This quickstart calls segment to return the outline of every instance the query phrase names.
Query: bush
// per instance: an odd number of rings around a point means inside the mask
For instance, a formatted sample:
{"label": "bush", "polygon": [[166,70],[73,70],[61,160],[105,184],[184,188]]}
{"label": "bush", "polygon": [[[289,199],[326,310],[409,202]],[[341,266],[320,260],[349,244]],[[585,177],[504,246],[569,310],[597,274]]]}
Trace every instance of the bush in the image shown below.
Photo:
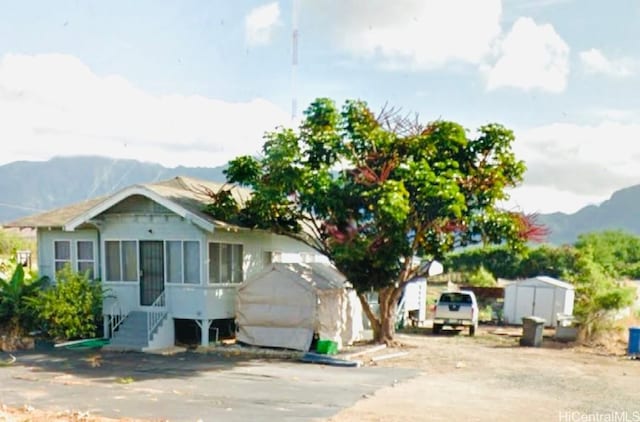
{"label": "bush", "polygon": [[102,303],[104,295],[99,281],[90,281],[87,274],[81,274],[72,271],[68,265],[56,274],[56,284],[47,290],[43,291],[38,299],[38,313],[47,334],[56,339],[70,339],[96,337],[98,324],[102,321]]}
{"label": "bush", "polygon": [[34,307],[34,300],[40,292],[42,287],[46,282],[47,278],[35,278],[33,274],[25,273],[22,266],[11,261],[8,266],[13,266],[12,270],[7,268],[12,274],[11,278],[7,280],[0,277],[0,324],[5,326],[8,330],[10,334],[19,335],[34,328],[37,312]]}
{"label": "bush", "polygon": [[479,287],[494,287],[498,284],[492,273],[485,269],[485,267],[481,265],[475,272],[469,275],[468,280],[469,285]]}
{"label": "bush", "polygon": [[0,228],[0,256],[8,257],[14,254],[18,250],[28,249],[32,251],[32,254],[35,250],[35,240],[25,238],[13,232],[8,231]]}
{"label": "bush", "polygon": [[604,331],[611,329],[612,325],[611,314],[632,304],[635,297],[635,289],[616,281],[601,264],[595,262],[591,251],[587,249],[581,253],[574,270],[566,274],[566,278],[575,285],[575,303],[574,314],[581,329],[581,336],[588,342]]}

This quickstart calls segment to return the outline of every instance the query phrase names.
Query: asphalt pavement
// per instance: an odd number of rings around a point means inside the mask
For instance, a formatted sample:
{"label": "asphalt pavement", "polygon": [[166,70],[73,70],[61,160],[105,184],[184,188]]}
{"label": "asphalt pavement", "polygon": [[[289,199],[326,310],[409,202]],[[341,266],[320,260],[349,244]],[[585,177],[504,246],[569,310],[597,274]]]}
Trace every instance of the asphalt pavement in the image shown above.
{"label": "asphalt pavement", "polygon": [[413,371],[401,368],[345,368],[303,363],[288,359],[257,359],[244,356],[231,357],[216,353],[186,352],[168,356],[83,350],[53,350],[42,352],[24,352],[16,354],[17,360],[13,365],[0,367],[0,404],[16,407],[27,405],[40,409],[60,411],[70,410],[116,418],[125,417],[155,420],[184,421],[300,421],[325,419],[352,405],[363,396],[372,394],[381,387],[392,385],[415,375]]}

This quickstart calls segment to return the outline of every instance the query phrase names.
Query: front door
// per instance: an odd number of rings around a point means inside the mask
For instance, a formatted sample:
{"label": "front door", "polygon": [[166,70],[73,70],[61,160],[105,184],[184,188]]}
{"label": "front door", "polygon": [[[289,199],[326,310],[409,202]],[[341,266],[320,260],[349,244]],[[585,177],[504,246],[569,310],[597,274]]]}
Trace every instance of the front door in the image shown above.
{"label": "front door", "polygon": [[159,296],[164,290],[164,266],[163,241],[139,241],[140,253],[140,306],[150,306]]}

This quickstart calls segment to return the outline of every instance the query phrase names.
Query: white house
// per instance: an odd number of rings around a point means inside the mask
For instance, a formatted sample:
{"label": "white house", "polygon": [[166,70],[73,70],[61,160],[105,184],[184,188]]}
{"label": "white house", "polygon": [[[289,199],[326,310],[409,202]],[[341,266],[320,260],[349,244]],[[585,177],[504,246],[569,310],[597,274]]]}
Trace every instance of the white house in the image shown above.
{"label": "white house", "polygon": [[[314,261],[315,250],[290,238],[259,230],[252,230],[215,220],[202,209],[209,200],[206,191],[217,191],[221,184],[181,176],[170,180],[128,187],[112,195],[95,199],[14,221],[7,227],[37,228],[38,266],[40,274],[55,280],[56,271],[68,263],[76,271],[90,271],[93,277],[100,280],[109,293],[105,299],[103,309],[106,333],[112,336],[112,344],[125,348],[140,349],[157,349],[173,345],[175,340],[174,319],[194,320],[201,329],[202,344],[209,343],[209,327],[213,321],[235,318],[236,287],[245,279],[270,264],[276,255],[279,260],[300,261]],[[241,203],[249,197],[249,191],[235,188],[232,194]]]}
{"label": "white house", "polygon": [[504,318],[506,323],[521,325],[523,316],[535,316],[545,319],[545,326],[556,326],[558,315],[572,315],[575,295],[574,286],[569,283],[546,276],[539,276],[513,282],[505,287],[504,308]]}

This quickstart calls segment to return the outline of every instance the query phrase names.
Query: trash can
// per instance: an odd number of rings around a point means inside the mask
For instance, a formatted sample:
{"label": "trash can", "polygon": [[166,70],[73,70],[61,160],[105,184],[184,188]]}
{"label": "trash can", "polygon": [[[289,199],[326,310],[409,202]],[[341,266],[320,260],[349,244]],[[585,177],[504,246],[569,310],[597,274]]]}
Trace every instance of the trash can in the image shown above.
{"label": "trash can", "polygon": [[545,320],[541,318],[533,316],[532,316],[522,318],[523,324],[523,334],[520,340],[520,345],[523,346],[540,347],[542,344],[543,336],[543,332]]}
{"label": "trash can", "polygon": [[629,327],[628,354],[633,357],[640,357],[640,327]]}

